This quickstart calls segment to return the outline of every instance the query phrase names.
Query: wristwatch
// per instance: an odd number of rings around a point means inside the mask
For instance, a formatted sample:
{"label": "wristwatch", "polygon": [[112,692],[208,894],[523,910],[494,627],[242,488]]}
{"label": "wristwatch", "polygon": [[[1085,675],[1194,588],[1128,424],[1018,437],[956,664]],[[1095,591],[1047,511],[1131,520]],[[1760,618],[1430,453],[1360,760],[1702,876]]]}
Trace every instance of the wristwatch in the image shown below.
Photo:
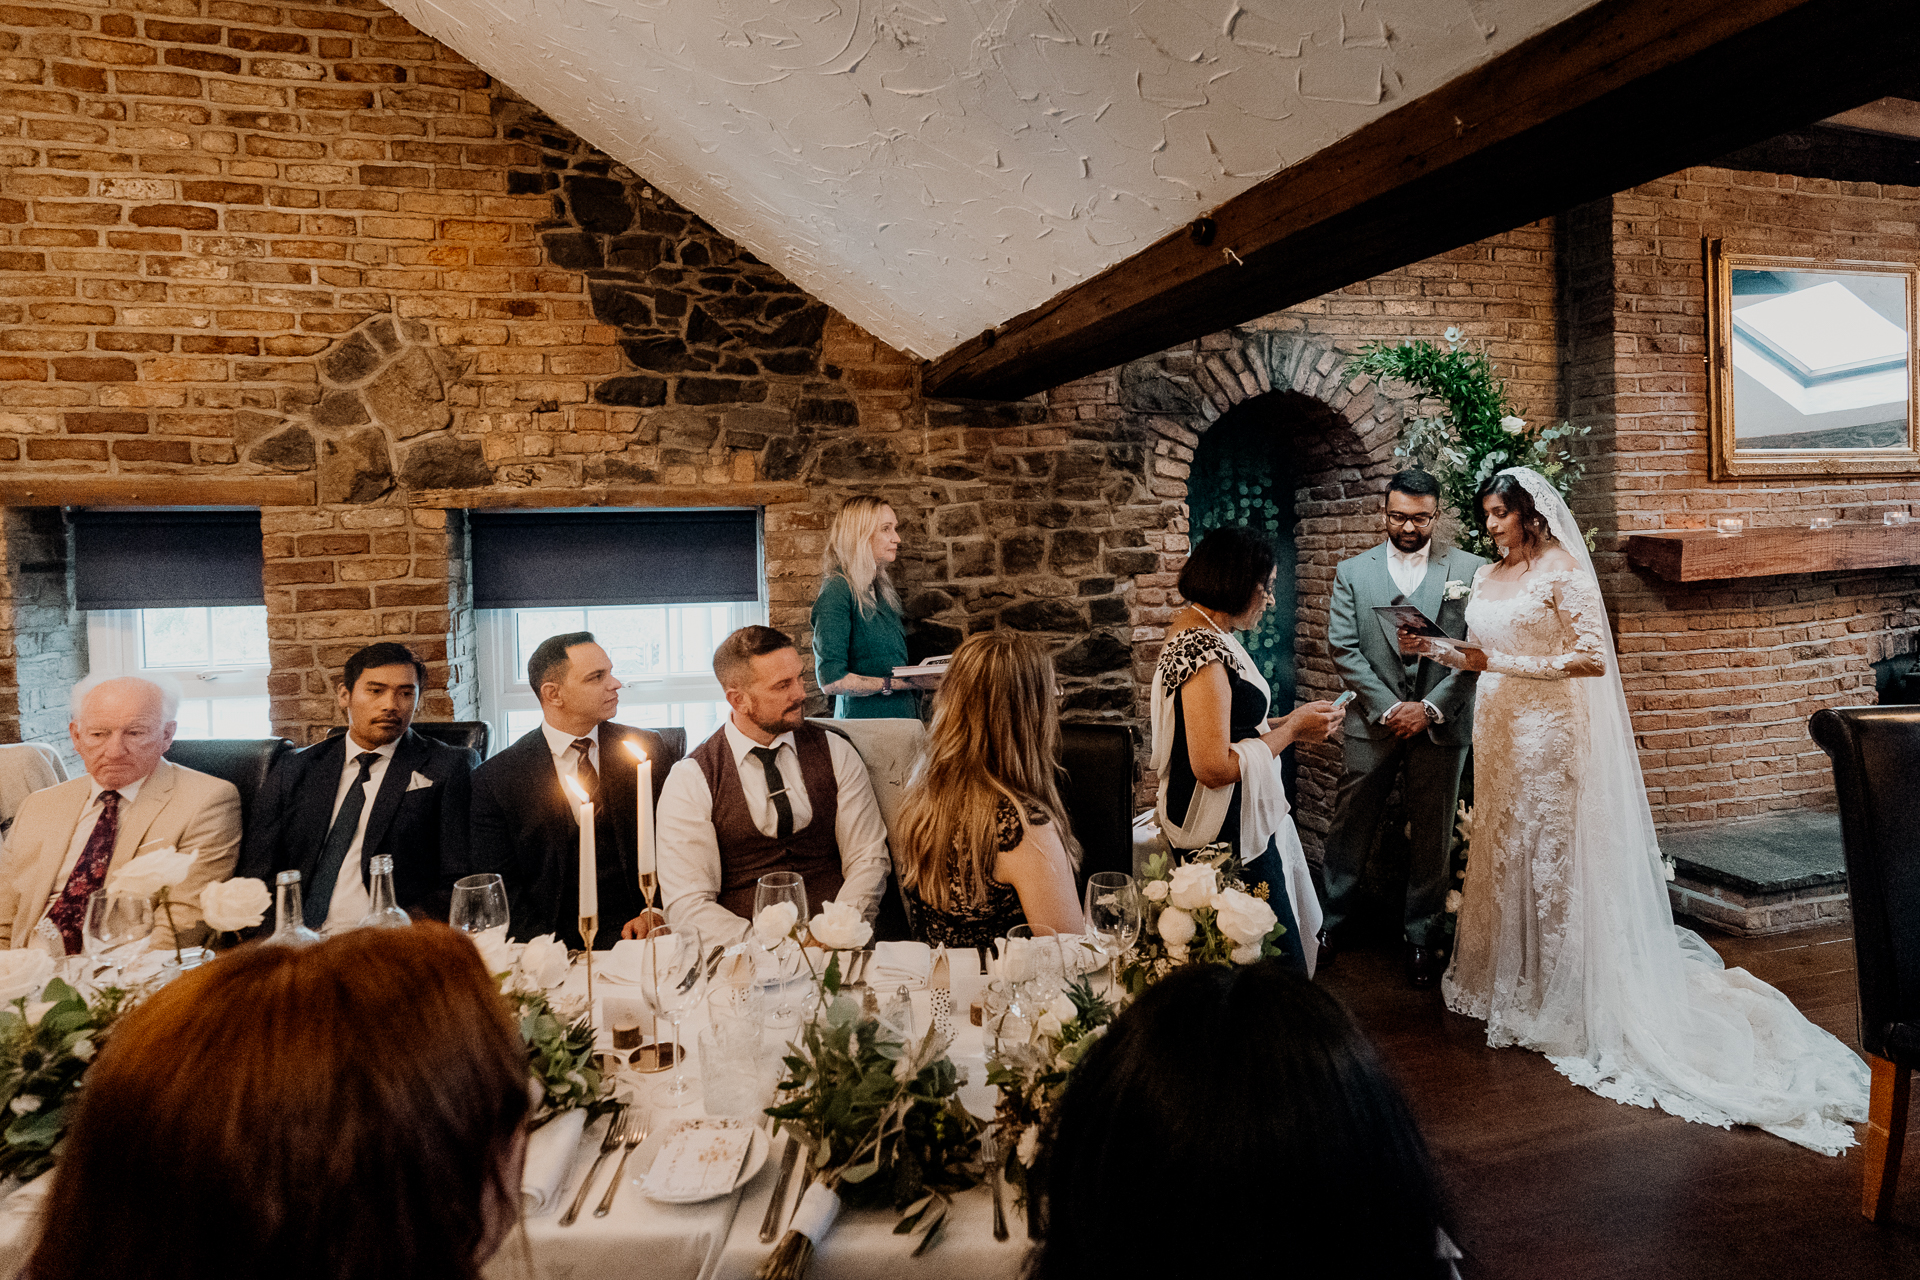
{"label": "wristwatch", "polygon": [[893,691],[893,678],[890,674],[883,678],[883,686],[881,692],[884,695],[890,695]]}

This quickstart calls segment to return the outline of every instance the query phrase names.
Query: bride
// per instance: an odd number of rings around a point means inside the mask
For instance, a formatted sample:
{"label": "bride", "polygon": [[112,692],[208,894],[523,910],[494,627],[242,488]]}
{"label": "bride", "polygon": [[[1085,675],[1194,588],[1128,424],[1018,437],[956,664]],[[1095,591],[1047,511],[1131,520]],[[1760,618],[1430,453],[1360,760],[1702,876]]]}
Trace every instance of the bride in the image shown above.
{"label": "bride", "polygon": [[1402,647],[1454,667],[1481,671],[1474,716],[1475,819],[1453,960],[1441,986],[1450,1009],[1487,1021],[1489,1045],[1537,1049],[1566,1077],[1606,1097],[1718,1126],[1752,1125],[1831,1156],[1855,1142],[1847,1122],[1866,1119],[1869,1073],[1858,1055],[1807,1020],[1782,994],[1740,969],[1729,970],[1697,934],[1675,926],[1609,627],[1590,559],[1573,516],[1552,486],[1535,471],[1515,467],[1486,480],[1476,497],[1503,561],[1480,569],[1471,587],[1466,644],[1402,637]]}

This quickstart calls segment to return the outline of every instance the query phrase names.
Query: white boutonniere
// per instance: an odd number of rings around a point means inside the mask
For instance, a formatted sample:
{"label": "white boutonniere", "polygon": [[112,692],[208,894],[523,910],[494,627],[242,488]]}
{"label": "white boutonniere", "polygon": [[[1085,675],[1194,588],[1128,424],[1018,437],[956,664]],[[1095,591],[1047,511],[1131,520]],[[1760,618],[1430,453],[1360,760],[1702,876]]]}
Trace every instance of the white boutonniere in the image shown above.
{"label": "white boutonniere", "polygon": [[1447,580],[1444,586],[1443,598],[1446,602],[1466,599],[1470,593],[1470,584],[1463,580]]}

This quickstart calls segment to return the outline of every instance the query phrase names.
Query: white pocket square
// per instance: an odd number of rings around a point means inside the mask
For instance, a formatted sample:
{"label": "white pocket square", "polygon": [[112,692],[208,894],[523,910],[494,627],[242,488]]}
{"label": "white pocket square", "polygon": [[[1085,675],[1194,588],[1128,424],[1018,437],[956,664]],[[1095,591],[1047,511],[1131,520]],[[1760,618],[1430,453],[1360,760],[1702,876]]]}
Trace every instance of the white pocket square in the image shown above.
{"label": "white pocket square", "polygon": [[417,790],[430,788],[434,785],[433,781],[418,771],[413,771],[406,789],[410,792]]}

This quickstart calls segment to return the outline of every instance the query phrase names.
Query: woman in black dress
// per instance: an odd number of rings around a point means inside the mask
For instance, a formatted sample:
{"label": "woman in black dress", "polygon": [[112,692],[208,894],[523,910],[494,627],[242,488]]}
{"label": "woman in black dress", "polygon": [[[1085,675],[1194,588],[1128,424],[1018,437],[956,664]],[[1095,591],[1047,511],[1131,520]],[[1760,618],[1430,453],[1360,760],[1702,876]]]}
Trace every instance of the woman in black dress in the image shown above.
{"label": "woman in black dress", "polygon": [[[1178,859],[1185,851],[1225,841],[1240,856],[1243,880],[1268,885],[1268,903],[1287,929],[1280,942],[1300,969],[1310,972],[1303,939],[1317,931],[1318,905],[1306,877],[1304,856],[1279,787],[1278,755],[1293,741],[1322,742],[1337,731],[1344,713],[1325,700],[1307,704],[1282,717],[1270,717],[1270,686],[1232,632],[1255,626],[1272,601],[1275,566],[1272,545],[1240,528],[1224,528],[1209,533],[1192,553],[1179,578],[1179,591],[1188,602],[1173,615],[1155,672],[1153,692],[1153,764],[1161,779],[1156,816]],[[1257,829],[1241,831],[1249,768],[1262,771],[1253,777],[1257,807],[1255,820],[1267,828],[1262,842]],[[1300,913],[1310,914],[1312,929],[1303,929]]]}
{"label": "woman in black dress", "polygon": [[970,948],[986,944],[1024,922],[1037,933],[1081,933],[1083,925],[1073,872],[1078,853],[1055,781],[1059,736],[1053,665],[1042,646],[1016,633],[996,632],[971,636],[953,653],[934,703],[926,758],[911,781],[899,815],[895,841],[903,892],[912,914],[914,937],[933,945]]}

